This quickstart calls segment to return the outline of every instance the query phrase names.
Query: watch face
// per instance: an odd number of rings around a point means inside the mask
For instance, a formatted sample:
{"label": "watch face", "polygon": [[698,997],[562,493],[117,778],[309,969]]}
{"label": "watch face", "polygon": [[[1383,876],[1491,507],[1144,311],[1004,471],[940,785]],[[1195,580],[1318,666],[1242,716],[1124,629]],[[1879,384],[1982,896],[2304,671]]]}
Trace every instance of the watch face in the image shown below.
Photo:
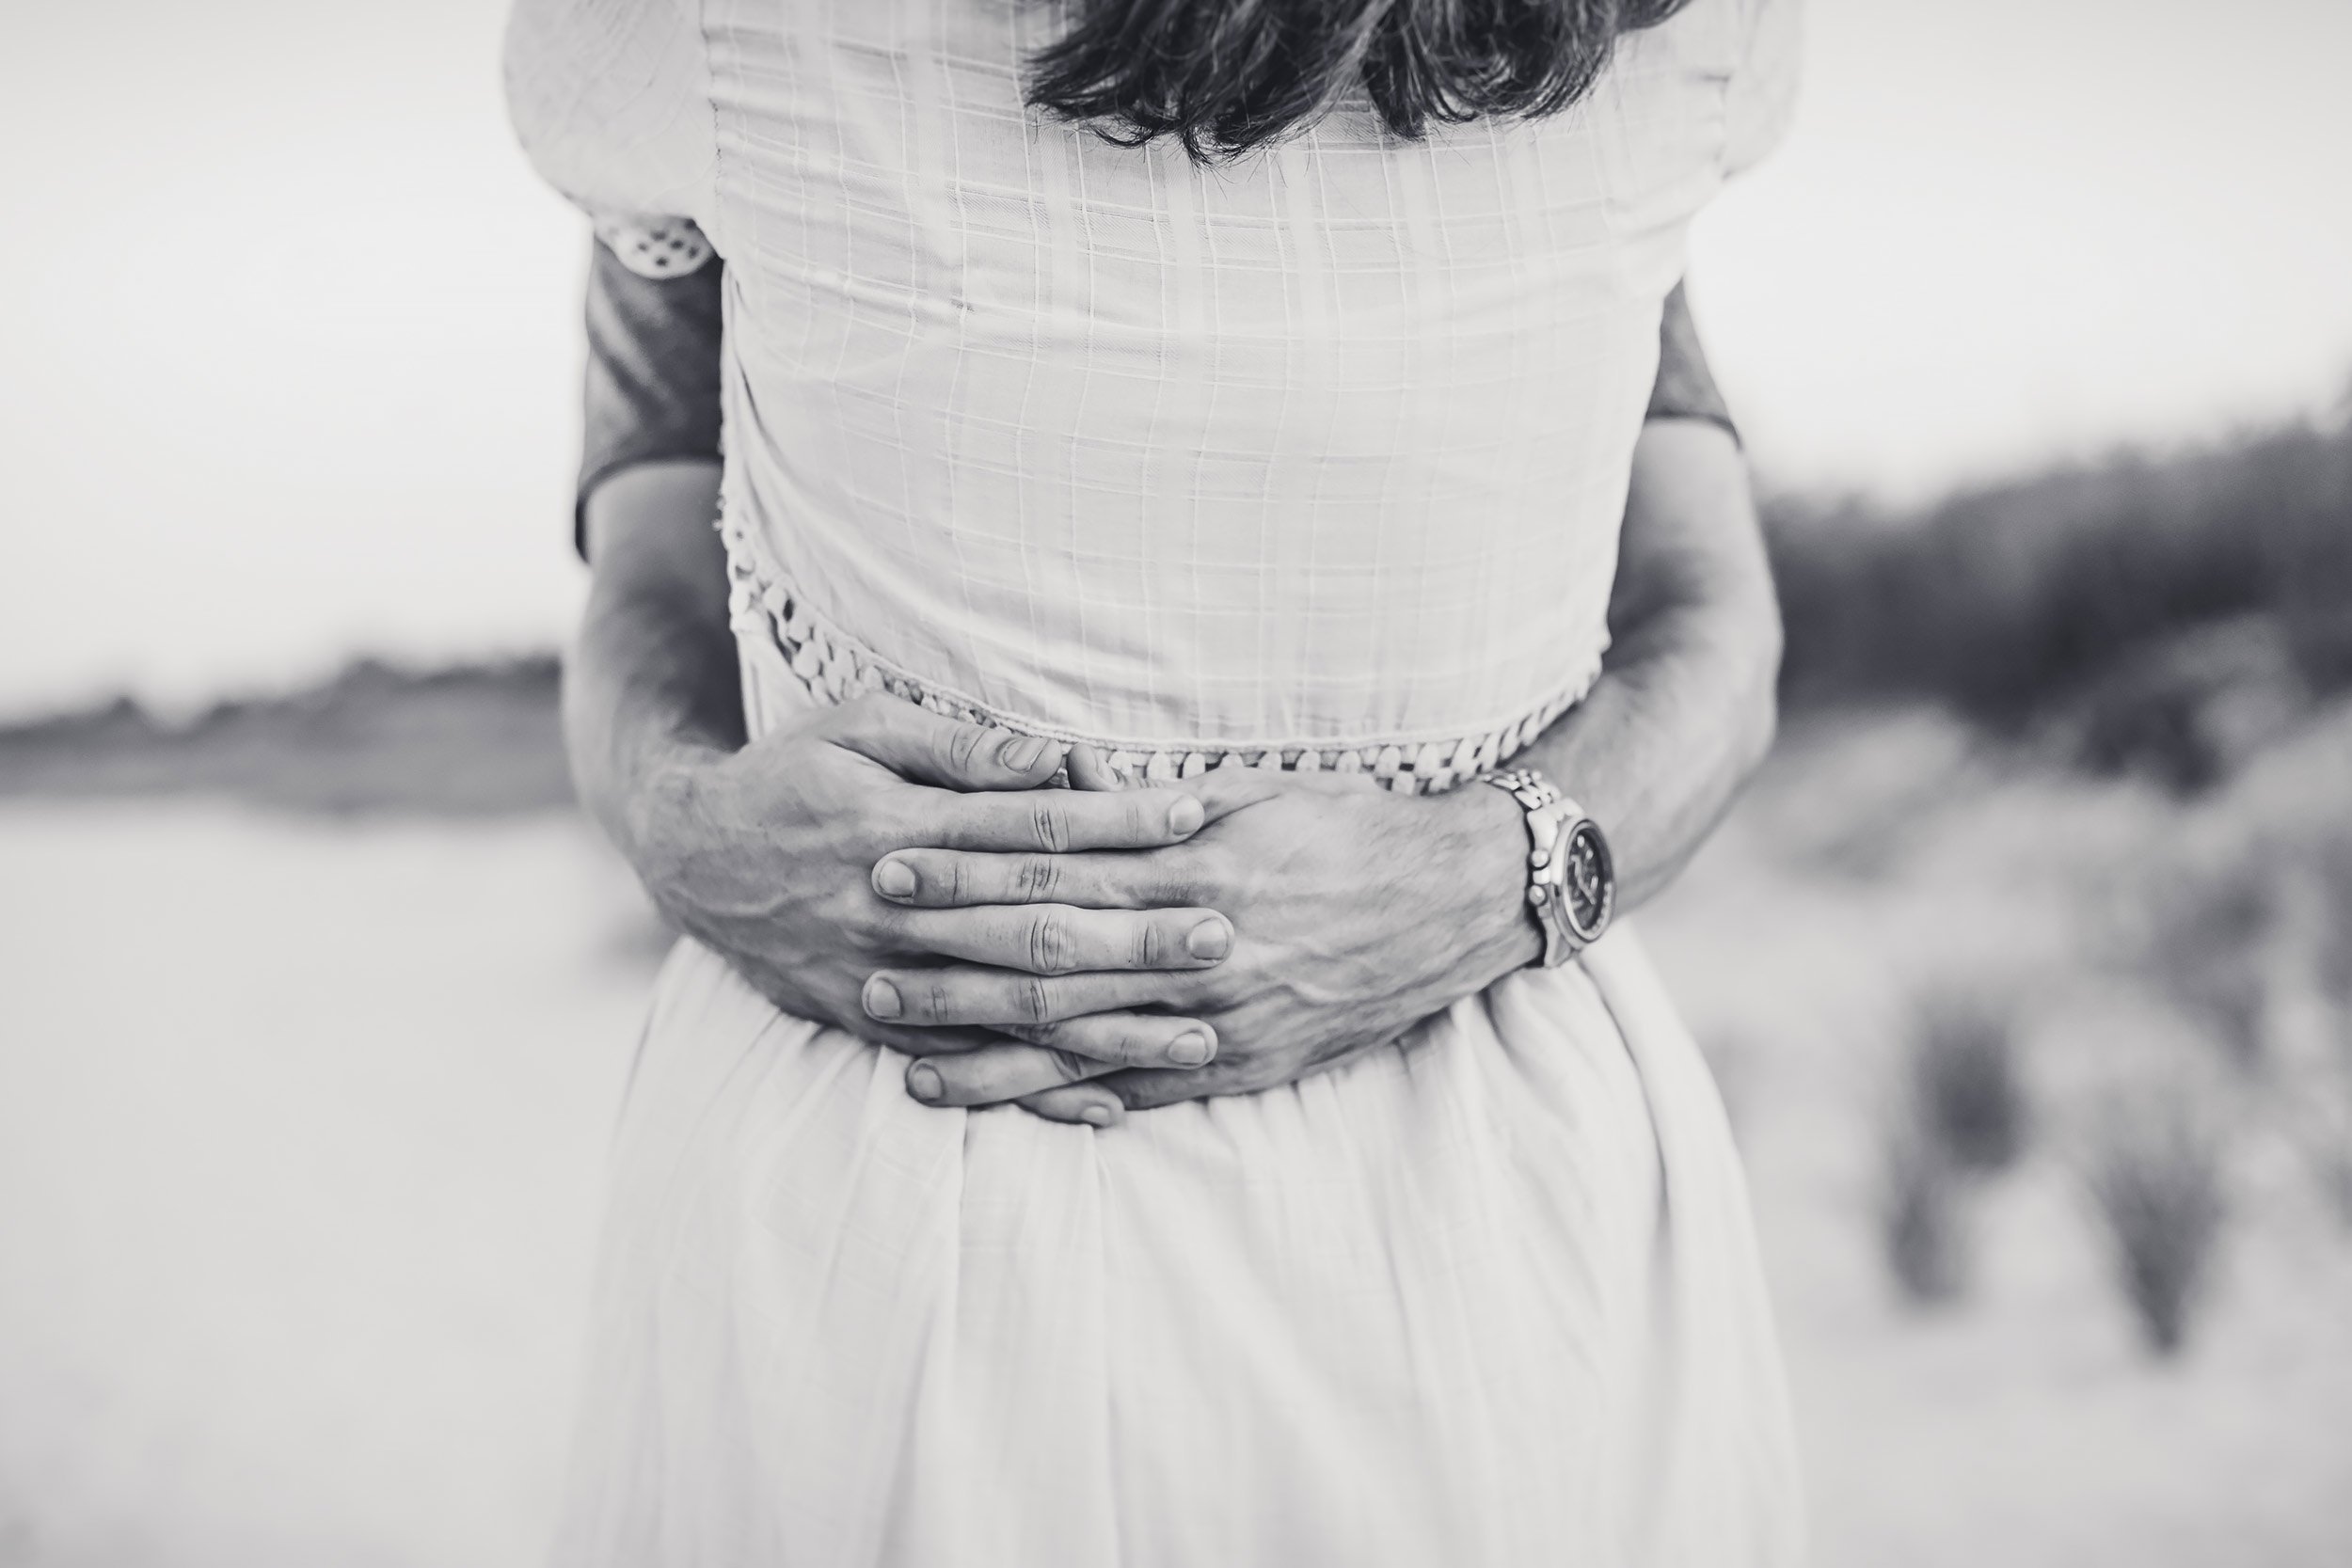
{"label": "watch face", "polygon": [[1597,823],[1587,818],[1573,825],[1561,847],[1563,899],[1567,919],[1581,942],[1591,942],[1603,933],[1613,913],[1615,886],[1610,849]]}

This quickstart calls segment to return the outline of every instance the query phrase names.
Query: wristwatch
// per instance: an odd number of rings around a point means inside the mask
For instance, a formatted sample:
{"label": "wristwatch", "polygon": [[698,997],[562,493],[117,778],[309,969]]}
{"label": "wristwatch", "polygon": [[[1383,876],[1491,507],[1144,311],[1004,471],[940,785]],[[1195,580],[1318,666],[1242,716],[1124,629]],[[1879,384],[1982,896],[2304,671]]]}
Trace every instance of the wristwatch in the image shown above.
{"label": "wristwatch", "polygon": [[1616,885],[1611,850],[1599,825],[1538,770],[1515,768],[1481,775],[1478,781],[1506,791],[1524,809],[1530,842],[1526,901],[1544,936],[1544,950],[1534,967],[1553,968],[1567,962],[1605,933],[1613,913]]}

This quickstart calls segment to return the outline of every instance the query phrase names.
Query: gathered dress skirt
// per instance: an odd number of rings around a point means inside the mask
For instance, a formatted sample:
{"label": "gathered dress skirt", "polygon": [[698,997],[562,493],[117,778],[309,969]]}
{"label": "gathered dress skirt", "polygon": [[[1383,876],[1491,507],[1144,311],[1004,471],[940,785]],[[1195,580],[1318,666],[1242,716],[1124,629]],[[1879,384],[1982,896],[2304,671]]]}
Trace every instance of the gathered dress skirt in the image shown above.
{"label": "gathered dress skirt", "polygon": [[[905,1094],[903,1054],[776,1009],[701,944],[681,941],[660,974],[615,1140],[593,1338],[555,1561],[562,1564],[846,1568],[1251,1568],[1255,1565],[1783,1564],[1799,1559],[1802,1510],[1782,1375],[1736,1152],[1711,1078],[1628,925],[1561,970],[1516,973],[1382,1047],[1290,1086],[1136,1113],[1113,1130],[1049,1123],[1016,1108],[929,1109]],[[810,699],[750,649],[746,681],[755,729],[787,720]]]}

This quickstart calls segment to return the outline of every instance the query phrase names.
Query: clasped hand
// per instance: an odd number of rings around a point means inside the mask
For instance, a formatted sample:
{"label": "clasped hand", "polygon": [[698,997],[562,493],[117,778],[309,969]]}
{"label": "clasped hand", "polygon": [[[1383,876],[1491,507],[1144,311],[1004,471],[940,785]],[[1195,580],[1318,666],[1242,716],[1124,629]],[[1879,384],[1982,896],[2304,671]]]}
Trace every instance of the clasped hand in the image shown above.
{"label": "clasped hand", "polygon": [[[969,1106],[1016,1101],[1045,1116],[1106,1123],[1126,1109],[1262,1089],[1295,1081],[1384,1042],[1532,958],[1539,942],[1518,906],[1524,840],[1516,807],[1499,792],[1480,789],[1430,799],[1391,794],[1363,775],[1294,774],[1227,766],[1176,786],[1201,805],[1201,828],[1155,847],[1008,852],[968,847],[907,847],[881,858],[871,875],[877,895],[910,911],[989,911],[1020,924],[1029,945],[1021,964],[884,965],[868,979],[860,998],[869,1019],[926,1030],[993,1030],[1021,1040],[927,1054],[908,1071],[909,1091],[929,1104]],[[1213,910],[1229,921],[1232,940],[1195,944],[1199,965],[1090,962],[1086,933],[1096,921]],[[1100,800],[1119,786],[1096,755],[1081,747],[1068,760],[1079,800]],[[1160,1064],[1124,1046],[1143,1037],[1176,1041]],[[1166,791],[1145,790],[1108,799],[1156,799]]]}
{"label": "clasped hand", "polygon": [[[1431,800],[1390,794],[1365,778],[1222,768],[1178,785],[1120,788],[1093,752],[956,721],[898,700],[875,696],[828,710],[732,753],[678,766],[653,784],[643,835],[656,902],[780,1006],[912,1053],[909,1092],[942,1107],[1017,1102],[1045,1117],[1106,1125],[1128,1109],[1274,1086],[1382,1043],[1527,958],[1536,940],[1513,901],[1520,872],[1514,807],[1499,791],[1461,790]],[[1045,788],[1066,763],[1076,788]]]}

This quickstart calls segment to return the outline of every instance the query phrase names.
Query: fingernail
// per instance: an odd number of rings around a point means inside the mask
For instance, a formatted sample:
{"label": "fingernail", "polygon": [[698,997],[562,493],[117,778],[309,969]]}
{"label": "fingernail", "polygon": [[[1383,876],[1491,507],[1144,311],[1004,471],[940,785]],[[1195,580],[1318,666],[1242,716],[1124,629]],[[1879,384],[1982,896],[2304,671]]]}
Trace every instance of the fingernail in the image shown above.
{"label": "fingernail", "polygon": [[1004,742],[1000,747],[998,754],[1001,762],[1007,767],[1016,771],[1025,772],[1035,766],[1044,752],[1047,743],[1043,738],[1035,736],[1017,736]]}
{"label": "fingernail", "polygon": [[1178,800],[1169,810],[1168,820],[1169,832],[1176,836],[1189,835],[1200,827],[1204,817],[1204,811],[1200,801],[1188,795]]}
{"label": "fingernail", "polygon": [[918,1063],[910,1069],[906,1081],[909,1092],[919,1101],[937,1101],[943,1091],[943,1084],[938,1071],[929,1065]]}
{"label": "fingernail", "polygon": [[913,868],[900,861],[886,859],[878,864],[873,875],[873,885],[877,893],[884,897],[902,898],[913,895],[917,889],[918,879]]}
{"label": "fingernail", "polygon": [[1091,1126],[1098,1128],[1107,1128],[1114,1121],[1114,1115],[1108,1107],[1099,1104],[1091,1104],[1081,1112],[1081,1119]]}
{"label": "fingernail", "polygon": [[1222,959],[1231,950],[1231,929],[1223,920],[1212,918],[1198,924],[1185,937],[1186,951],[1195,958],[1205,960]]}
{"label": "fingernail", "polygon": [[1176,1037],[1168,1049],[1168,1058],[1178,1066],[1189,1068],[1199,1067],[1208,1062],[1212,1054],[1212,1045],[1205,1036],[1196,1031],[1189,1031]]}
{"label": "fingernail", "polygon": [[863,1005],[870,1017],[882,1020],[897,1019],[902,1015],[904,1002],[895,985],[879,974],[868,979],[863,990]]}

